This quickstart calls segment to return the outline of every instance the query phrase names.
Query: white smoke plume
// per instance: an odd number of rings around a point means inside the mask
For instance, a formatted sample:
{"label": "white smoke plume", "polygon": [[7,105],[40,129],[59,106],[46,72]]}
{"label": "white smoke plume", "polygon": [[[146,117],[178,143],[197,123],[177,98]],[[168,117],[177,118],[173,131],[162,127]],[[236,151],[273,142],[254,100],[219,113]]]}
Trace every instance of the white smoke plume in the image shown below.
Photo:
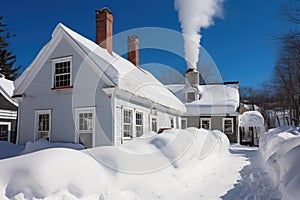
{"label": "white smoke plume", "polygon": [[199,52],[200,46],[200,41],[202,36],[200,33],[201,28],[207,28],[214,24],[213,17],[221,17],[222,13],[222,7],[224,0],[175,0],[175,8],[178,12],[182,30],[184,41],[185,59],[189,68],[195,68],[198,61]]}

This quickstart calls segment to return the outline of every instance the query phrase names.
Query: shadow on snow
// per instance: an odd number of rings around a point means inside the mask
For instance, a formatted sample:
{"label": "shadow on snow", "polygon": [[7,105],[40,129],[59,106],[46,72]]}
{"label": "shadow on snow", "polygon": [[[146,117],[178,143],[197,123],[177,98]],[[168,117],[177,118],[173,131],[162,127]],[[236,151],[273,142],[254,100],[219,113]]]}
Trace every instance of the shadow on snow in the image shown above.
{"label": "shadow on snow", "polygon": [[281,200],[281,195],[276,186],[273,185],[271,179],[268,174],[268,172],[264,170],[262,157],[258,149],[258,148],[245,147],[243,148],[232,149],[229,151],[233,154],[237,154],[242,155],[251,163],[244,167],[240,172],[241,179],[235,184],[233,189],[230,190],[224,195],[221,198],[225,200]]}

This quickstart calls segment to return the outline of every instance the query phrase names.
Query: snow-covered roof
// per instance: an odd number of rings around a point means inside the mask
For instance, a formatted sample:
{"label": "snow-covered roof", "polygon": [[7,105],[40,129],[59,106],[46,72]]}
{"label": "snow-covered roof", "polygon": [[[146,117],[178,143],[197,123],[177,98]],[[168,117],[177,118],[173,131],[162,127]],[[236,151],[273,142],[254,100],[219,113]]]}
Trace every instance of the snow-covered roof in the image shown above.
{"label": "snow-covered roof", "polygon": [[23,84],[32,74],[37,73],[32,70],[39,61],[38,57],[48,51],[49,51],[52,40],[57,40],[61,34],[68,35],[86,55],[90,59],[97,65],[97,73],[106,76],[111,82],[111,86],[115,86],[122,90],[132,93],[134,95],[151,100],[155,103],[174,109],[182,113],[185,112],[185,106],[160,82],[150,73],[147,71],[137,67],[127,60],[113,52],[112,55],[105,49],[101,47],[94,42],[73,31],[60,23],[56,27],[52,35],[52,39],[41,51],[35,60],[15,82],[16,89],[15,94],[25,92],[21,89]]}
{"label": "snow-covered roof", "polygon": [[9,97],[12,97],[14,89],[14,86],[13,81],[5,79],[5,77],[0,77],[0,86],[2,89],[2,90],[6,92]]}
{"label": "snow-covered roof", "polygon": [[200,95],[200,99],[194,101],[189,103],[186,99],[186,95],[187,87],[182,84],[178,85],[169,85],[167,86],[185,105],[187,110],[185,114],[189,116],[206,115],[214,115],[231,114],[235,114],[239,106],[239,84],[228,84],[224,85],[220,84],[210,85],[200,85],[196,88],[194,88],[196,92],[198,91]]}
{"label": "snow-covered roof", "polygon": [[264,119],[260,112],[256,111],[248,111],[239,116],[239,126],[264,126]]}

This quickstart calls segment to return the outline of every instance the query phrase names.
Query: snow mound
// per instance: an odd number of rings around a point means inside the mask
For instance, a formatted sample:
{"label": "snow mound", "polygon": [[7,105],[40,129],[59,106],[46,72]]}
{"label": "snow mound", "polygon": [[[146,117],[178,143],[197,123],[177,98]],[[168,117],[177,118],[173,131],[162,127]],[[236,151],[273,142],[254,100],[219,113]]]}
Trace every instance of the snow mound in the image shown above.
{"label": "snow mound", "polygon": [[260,112],[256,111],[247,111],[242,114],[239,119],[239,126],[264,126],[264,119]]}
{"label": "snow mound", "polygon": [[40,139],[35,142],[29,141],[26,143],[25,148],[21,153],[21,154],[25,154],[35,152],[37,151],[46,149],[51,148],[68,148],[76,150],[80,150],[84,149],[84,146],[80,144],[71,143],[57,142],[50,142],[44,139]]}
{"label": "snow mound", "polygon": [[108,196],[106,186],[109,182],[108,178],[101,168],[101,166],[92,158],[81,152],[69,149],[55,148],[57,149],[49,149],[5,160],[0,161],[1,180],[0,181],[0,199],[53,199],[59,197],[64,197],[67,199],[83,199],[93,196],[99,198],[105,194]]}
{"label": "snow mound", "polygon": [[[188,194],[195,197],[199,197],[199,184],[205,180],[208,173],[212,175],[219,171],[224,171],[222,164],[225,160],[232,159],[229,154],[229,142],[225,134],[218,131],[208,131],[203,129],[189,128],[185,130],[169,130],[157,135],[149,134],[145,137],[139,138],[121,146],[100,147],[88,150],[80,151],[63,148],[52,148],[8,159],[0,160],[0,200],[17,199],[27,199],[31,200],[40,199],[50,200],[55,199],[85,200],[104,199],[173,199],[179,196],[186,198]],[[225,191],[220,191],[212,193],[214,197],[222,195]],[[189,184],[196,184],[197,187],[190,188]],[[174,188],[178,188],[178,192],[174,195]],[[32,144],[28,144],[26,149],[34,149],[28,147]],[[226,190],[230,185],[226,184]]]}
{"label": "snow mound", "polygon": [[188,128],[184,130],[167,130],[162,133],[164,134],[156,135],[151,137],[137,138],[137,139],[120,146],[99,147],[97,148],[85,150],[86,153],[91,155],[101,163],[112,169],[129,173],[147,173],[163,169],[163,168],[171,166],[174,168],[181,168],[190,164],[191,162],[203,159],[209,155],[214,154],[212,153],[221,154],[228,153],[229,145],[229,141],[224,133],[217,131],[211,131],[203,129],[192,128]]}
{"label": "snow mound", "polygon": [[300,193],[300,167],[300,131],[295,127],[286,127],[282,127],[269,130],[269,131],[261,136],[260,141],[260,147],[262,154],[265,158],[266,166],[269,170],[270,174],[273,179],[274,183],[278,185],[284,199],[290,200],[299,199]]}

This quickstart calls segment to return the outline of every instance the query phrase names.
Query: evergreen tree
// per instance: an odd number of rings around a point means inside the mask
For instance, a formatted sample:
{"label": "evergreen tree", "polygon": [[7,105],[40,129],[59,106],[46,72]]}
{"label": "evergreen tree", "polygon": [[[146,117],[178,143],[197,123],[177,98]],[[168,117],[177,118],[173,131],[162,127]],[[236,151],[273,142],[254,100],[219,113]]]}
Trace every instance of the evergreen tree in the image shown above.
{"label": "evergreen tree", "polygon": [[14,65],[16,61],[16,55],[15,55],[8,49],[9,45],[9,39],[10,39],[16,36],[15,35],[11,35],[7,28],[7,26],[6,24],[2,22],[3,18],[3,16],[0,16],[0,73],[4,75],[5,75],[6,78],[10,80],[15,80],[19,74],[19,69],[20,71],[21,66],[14,66]]}

